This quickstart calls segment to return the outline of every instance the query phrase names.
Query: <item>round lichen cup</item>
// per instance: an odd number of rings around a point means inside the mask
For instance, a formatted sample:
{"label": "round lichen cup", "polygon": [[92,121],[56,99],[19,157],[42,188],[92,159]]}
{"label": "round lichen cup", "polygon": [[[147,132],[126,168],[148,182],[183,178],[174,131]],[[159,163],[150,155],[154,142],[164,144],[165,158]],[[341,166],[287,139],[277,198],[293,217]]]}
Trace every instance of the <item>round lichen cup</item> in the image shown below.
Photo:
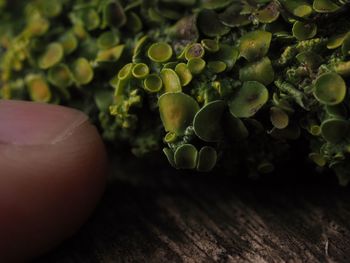
{"label": "round lichen cup", "polygon": [[325,73],[318,77],[315,82],[314,87],[314,95],[319,102],[326,105],[335,105],[340,103],[344,100],[346,93],[347,87],[346,89],[346,84],[343,78],[336,73],[330,72],[329,73]]}
{"label": "round lichen cup", "polygon": [[167,43],[163,42],[158,42],[160,43],[155,43],[150,46],[148,50],[148,56],[151,60],[155,62],[162,63],[167,62],[172,57],[173,53],[172,47]]}
{"label": "round lichen cup", "polygon": [[135,64],[132,70],[132,74],[135,78],[139,79],[143,79],[147,77],[150,71],[149,67],[144,63],[137,63],[139,64]]}
{"label": "round lichen cup", "polygon": [[152,93],[156,93],[160,91],[162,89],[163,85],[162,79],[157,75],[155,74],[149,74],[145,79],[143,83],[144,83],[143,88],[147,91]]}

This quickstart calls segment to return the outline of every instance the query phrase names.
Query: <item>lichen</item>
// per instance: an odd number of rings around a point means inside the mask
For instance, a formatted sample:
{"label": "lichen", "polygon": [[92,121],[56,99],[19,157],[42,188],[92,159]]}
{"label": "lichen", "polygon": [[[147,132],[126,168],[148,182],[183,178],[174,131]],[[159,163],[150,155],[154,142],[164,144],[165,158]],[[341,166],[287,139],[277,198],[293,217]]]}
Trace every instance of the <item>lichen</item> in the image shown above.
{"label": "lichen", "polygon": [[148,0],[142,1],[120,0],[32,1],[0,1],[0,13],[3,23],[0,28],[0,72],[1,80],[0,97],[10,99],[27,99],[76,107],[88,113],[98,126],[106,141],[127,144],[130,151],[139,157],[162,148],[171,165],[178,169],[194,169],[201,172],[222,169],[229,174],[242,169],[250,176],[269,173],[288,159],[298,141],[310,143],[302,151],[320,170],[333,169],[343,185],[350,181],[350,173],[346,170],[350,162],[349,109],[350,61],[349,4],[345,1],[281,1],[251,0],[247,1],[197,0]]}

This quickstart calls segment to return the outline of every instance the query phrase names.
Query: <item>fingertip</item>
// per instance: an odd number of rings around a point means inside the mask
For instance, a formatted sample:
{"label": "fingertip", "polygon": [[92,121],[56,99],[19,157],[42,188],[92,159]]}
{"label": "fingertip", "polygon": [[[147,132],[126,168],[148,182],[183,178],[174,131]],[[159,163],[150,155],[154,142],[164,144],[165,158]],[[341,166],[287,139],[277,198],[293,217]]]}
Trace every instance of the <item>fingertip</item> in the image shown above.
{"label": "fingertip", "polygon": [[[107,158],[104,145],[96,129],[84,114],[75,110],[56,106],[30,103],[17,102],[14,104],[8,103],[0,103],[0,120],[7,128],[0,129],[0,165],[1,169],[0,182],[0,262],[19,262],[47,251],[74,233],[93,211],[104,190],[106,181]],[[23,131],[15,136],[6,136],[11,127]],[[29,129],[26,139],[15,137],[24,134],[26,129]],[[30,122],[23,121],[22,113],[30,117]],[[1,112],[6,112],[6,118]],[[5,119],[10,120],[7,124]],[[44,138],[37,135],[42,134]]]}

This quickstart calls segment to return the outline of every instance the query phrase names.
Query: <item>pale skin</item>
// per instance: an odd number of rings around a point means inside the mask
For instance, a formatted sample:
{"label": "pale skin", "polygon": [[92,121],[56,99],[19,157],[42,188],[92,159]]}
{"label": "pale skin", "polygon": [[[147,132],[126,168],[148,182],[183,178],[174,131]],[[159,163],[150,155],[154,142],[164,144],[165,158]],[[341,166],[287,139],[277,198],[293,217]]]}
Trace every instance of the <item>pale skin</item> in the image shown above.
{"label": "pale skin", "polygon": [[26,102],[0,100],[0,262],[9,263],[26,262],[49,251],[66,239],[73,235],[92,213],[104,191],[106,180],[107,160],[104,145],[96,129],[84,114],[78,111],[64,107]]}

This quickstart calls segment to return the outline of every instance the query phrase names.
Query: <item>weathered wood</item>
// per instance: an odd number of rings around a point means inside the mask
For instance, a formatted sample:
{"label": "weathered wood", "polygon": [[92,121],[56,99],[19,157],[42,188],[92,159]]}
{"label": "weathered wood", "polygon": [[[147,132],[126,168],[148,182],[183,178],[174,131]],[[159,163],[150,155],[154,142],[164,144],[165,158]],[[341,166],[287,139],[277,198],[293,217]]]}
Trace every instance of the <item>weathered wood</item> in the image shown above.
{"label": "weathered wood", "polygon": [[282,174],[256,182],[238,182],[229,178],[222,178],[214,174],[206,176],[202,175],[179,174],[165,170],[159,170],[158,166],[132,165],[117,176],[112,178],[105,195],[96,212],[78,234],[63,244],[57,250],[37,261],[41,263],[51,262],[55,263],[136,262],[350,262],[350,192],[348,188],[341,188],[333,181],[318,175],[308,180],[282,178]]}

